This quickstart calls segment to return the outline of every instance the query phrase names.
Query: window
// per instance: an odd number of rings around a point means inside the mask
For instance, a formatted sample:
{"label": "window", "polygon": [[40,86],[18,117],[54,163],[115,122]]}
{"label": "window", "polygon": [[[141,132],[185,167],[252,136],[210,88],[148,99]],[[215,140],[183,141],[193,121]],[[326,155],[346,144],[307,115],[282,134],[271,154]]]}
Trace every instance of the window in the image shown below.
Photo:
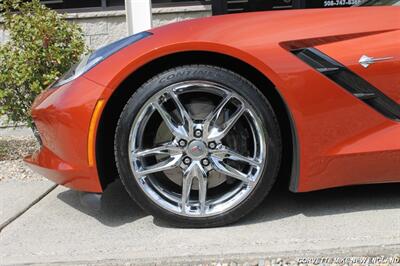
{"label": "window", "polygon": [[123,6],[125,5],[125,1],[123,0],[107,0],[106,3],[107,6]]}
{"label": "window", "polygon": [[[103,10],[116,9],[124,9],[125,0],[42,0],[41,2],[50,8],[59,10],[72,11],[79,11],[79,9],[82,11]],[[153,6],[177,6],[186,5],[207,4],[211,4],[211,0],[152,0]]]}
{"label": "window", "polygon": [[189,5],[204,4],[211,4],[211,0],[152,0],[152,2],[153,6],[157,7],[158,6],[180,6]]}
{"label": "window", "polygon": [[79,8],[98,7],[102,7],[102,1],[100,0],[78,0],[80,1],[72,0],[47,0],[43,1],[40,1],[44,4],[49,7],[53,9],[74,9]]}
{"label": "window", "polygon": [[293,7],[292,2],[294,1],[290,0],[226,0],[226,4],[227,12],[222,12],[225,13],[234,13],[250,11],[257,11],[281,9],[286,9],[291,8]]}

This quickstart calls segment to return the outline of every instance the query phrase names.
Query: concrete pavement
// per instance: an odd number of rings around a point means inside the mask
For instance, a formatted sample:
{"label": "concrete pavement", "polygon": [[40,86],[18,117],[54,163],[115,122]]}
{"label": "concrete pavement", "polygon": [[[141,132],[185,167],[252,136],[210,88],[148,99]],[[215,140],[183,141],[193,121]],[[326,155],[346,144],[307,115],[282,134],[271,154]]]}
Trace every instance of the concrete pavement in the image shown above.
{"label": "concrete pavement", "polygon": [[5,180],[0,183],[0,231],[9,223],[11,222],[28,209],[54,188],[55,184],[47,180]]}
{"label": "concrete pavement", "polygon": [[120,183],[114,183],[105,193],[102,199],[102,210],[97,212],[81,206],[78,192],[58,187],[1,231],[0,243],[1,264],[6,265],[22,263],[97,263],[105,265],[114,262],[133,262],[138,264],[160,262],[187,262],[202,261],[213,258],[218,259],[255,259],[267,256],[284,257],[338,254],[346,255],[392,255],[400,252],[400,184],[377,185],[337,189],[303,194],[292,194],[284,188],[275,188],[273,192],[254,213],[237,224],[222,228],[200,229],[177,229],[147,215],[134,204],[123,189]]}

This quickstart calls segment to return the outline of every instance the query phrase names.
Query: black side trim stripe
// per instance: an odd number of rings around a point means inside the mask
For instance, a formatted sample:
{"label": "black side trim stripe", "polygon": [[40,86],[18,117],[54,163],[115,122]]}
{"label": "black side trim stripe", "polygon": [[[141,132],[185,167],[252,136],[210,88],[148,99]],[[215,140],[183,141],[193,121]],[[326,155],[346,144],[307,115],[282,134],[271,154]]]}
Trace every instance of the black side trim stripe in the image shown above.
{"label": "black side trim stripe", "polygon": [[290,51],[300,59],[339,85],[359,99],[386,117],[400,122],[400,105],[387,96],[382,92],[371,84],[335,60],[314,48],[305,48]]}

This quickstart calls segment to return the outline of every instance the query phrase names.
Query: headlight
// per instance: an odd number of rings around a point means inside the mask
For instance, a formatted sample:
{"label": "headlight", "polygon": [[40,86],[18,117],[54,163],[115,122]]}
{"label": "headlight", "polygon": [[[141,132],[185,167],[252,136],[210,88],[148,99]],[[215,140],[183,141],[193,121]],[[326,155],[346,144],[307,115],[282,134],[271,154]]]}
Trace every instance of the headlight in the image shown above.
{"label": "headlight", "polygon": [[83,56],[79,63],[74,65],[60,78],[56,81],[52,87],[58,87],[67,83],[77,78],[111,55],[125,47],[138,41],[153,34],[149,32],[142,32],[137,34],[124,38],[98,49],[90,54]]}

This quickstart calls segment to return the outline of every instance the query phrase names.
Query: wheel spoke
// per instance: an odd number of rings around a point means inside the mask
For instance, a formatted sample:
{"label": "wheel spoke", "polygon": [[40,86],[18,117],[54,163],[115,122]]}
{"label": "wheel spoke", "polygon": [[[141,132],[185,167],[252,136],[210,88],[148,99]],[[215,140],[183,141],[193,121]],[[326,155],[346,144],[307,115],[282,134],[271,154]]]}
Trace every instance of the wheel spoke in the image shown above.
{"label": "wheel spoke", "polygon": [[186,210],[190,199],[190,195],[193,179],[194,178],[193,167],[189,167],[185,172],[183,176],[182,188],[181,205],[181,211],[185,214],[187,210]]}
{"label": "wheel spoke", "polygon": [[217,107],[206,119],[204,124],[205,126],[205,132],[208,132],[208,139],[210,140],[221,139],[228,134],[228,133],[235,124],[246,110],[244,105],[241,101],[241,104],[228,120],[223,123],[220,127],[212,127],[212,125],[216,123],[220,117],[224,108],[233,98],[229,93]]}
{"label": "wheel spoke", "polygon": [[197,177],[199,185],[199,198],[200,210],[201,214],[205,214],[206,209],[206,205],[207,189],[208,183],[207,174],[202,170],[201,169],[197,175]]}
{"label": "wheel spoke", "polygon": [[220,132],[218,137],[221,138],[227,135],[227,134],[230,130],[236,123],[245,111],[246,110],[244,106],[242,104],[235,112],[229,120],[224,123],[222,128],[223,128],[222,132]]}
{"label": "wheel spoke", "polygon": [[153,106],[158,112],[162,118],[164,122],[172,134],[177,137],[186,139],[188,138],[187,134],[183,128],[178,125],[175,124],[171,116],[168,112],[163,106],[163,105],[157,102],[153,102],[152,104]]}
{"label": "wheel spoke", "polygon": [[258,167],[262,164],[253,158],[247,157],[236,152],[228,148],[224,147],[223,148],[212,152],[212,154],[220,160],[222,160],[226,159],[236,161],[243,162],[255,167]]}
{"label": "wheel spoke", "polygon": [[175,155],[182,154],[181,148],[180,148],[176,146],[171,143],[167,143],[160,146],[148,149],[146,149],[138,151],[134,151],[133,154],[136,158],[141,157],[151,156],[160,155]]}
{"label": "wheel spoke", "polygon": [[212,159],[214,166],[214,170],[216,170],[218,172],[234,178],[242,181],[249,184],[253,183],[253,180],[249,178],[250,176],[240,171],[225,163],[221,160],[218,158],[213,156]]}
{"label": "wheel spoke", "polygon": [[207,182],[207,174],[202,168],[199,164],[195,163],[190,166],[185,172],[183,177],[182,188],[181,208],[183,213],[187,213],[187,207],[189,203],[190,199],[190,194],[193,181],[195,178],[198,180],[199,188],[199,199],[200,213],[204,215],[206,208]]}
{"label": "wheel spoke", "polygon": [[206,118],[204,122],[204,130],[205,132],[209,132],[209,127],[210,129],[211,124],[215,123],[219,118],[222,111],[226,105],[231,99],[232,98],[231,94],[227,94],[221,102]]}
{"label": "wheel spoke", "polygon": [[163,161],[158,163],[151,166],[147,166],[138,172],[140,176],[142,176],[155,173],[160,172],[167,170],[173,169],[179,166],[179,165],[181,161],[182,155],[175,155]]}
{"label": "wheel spoke", "polygon": [[176,105],[178,109],[188,136],[193,136],[193,121],[191,117],[187,111],[185,107],[181,102],[175,92],[172,91],[168,94],[170,94],[171,98],[174,102]]}

